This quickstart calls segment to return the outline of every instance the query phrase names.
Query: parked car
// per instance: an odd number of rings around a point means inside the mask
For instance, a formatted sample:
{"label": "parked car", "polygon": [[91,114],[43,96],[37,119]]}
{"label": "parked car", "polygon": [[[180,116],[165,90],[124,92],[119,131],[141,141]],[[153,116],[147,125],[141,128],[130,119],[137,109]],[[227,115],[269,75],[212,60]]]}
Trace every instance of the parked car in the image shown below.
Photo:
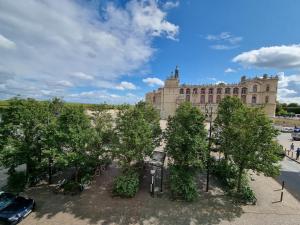
{"label": "parked car", "polygon": [[31,212],[34,210],[35,206],[35,201],[32,199],[19,196],[10,193],[4,192],[0,192],[0,224],[8,224],[13,225],[18,223],[24,218]]}
{"label": "parked car", "polygon": [[294,129],[293,127],[282,127],[281,130],[281,132],[290,133],[291,133],[295,130]]}
{"label": "parked car", "polygon": [[292,133],[291,136],[294,141],[300,140],[300,128],[295,128]]}

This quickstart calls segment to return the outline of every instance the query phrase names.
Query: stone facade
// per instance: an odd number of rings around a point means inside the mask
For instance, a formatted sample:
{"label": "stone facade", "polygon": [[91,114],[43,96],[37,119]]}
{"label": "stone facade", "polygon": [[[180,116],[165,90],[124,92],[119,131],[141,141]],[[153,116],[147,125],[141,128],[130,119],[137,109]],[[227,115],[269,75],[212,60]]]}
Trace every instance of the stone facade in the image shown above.
{"label": "stone facade", "polygon": [[214,118],[216,115],[218,104],[225,96],[235,96],[241,99],[246,105],[253,107],[263,107],[266,114],[271,117],[275,117],[276,101],[278,80],[278,76],[273,76],[263,75],[263,77],[259,77],[248,79],[244,76],[241,79],[239,83],[233,84],[226,84],[222,83],[218,84],[202,85],[192,85],[180,84],[179,77],[179,71],[176,67],[175,73],[166,79],[164,87],[155,90],[146,94],[146,101],[152,104],[160,113],[161,119],[166,119],[170,116],[174,115],[176,109],[182,102],[187,101],[191,102],[194,106],[198,107],[204,114],[209,105],[212,109]]}

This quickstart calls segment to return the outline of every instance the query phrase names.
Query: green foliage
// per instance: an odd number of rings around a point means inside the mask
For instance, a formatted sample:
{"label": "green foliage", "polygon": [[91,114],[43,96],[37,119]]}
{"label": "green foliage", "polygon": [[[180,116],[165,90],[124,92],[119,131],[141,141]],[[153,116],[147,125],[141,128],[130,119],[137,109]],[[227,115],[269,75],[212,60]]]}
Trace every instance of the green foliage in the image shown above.
{"label": "green foliage", "polygon": [[203,168],[204,163],[206,160],[207,153],[206,142],[206,132],[204,126],[204,116],[200,111],[189,103],[183,103],[178,108],[175,113],[174,117],[170,117],[168,120],[168,126],[164,134],[166,145],[165,149],[173,165],[170,170],[170,184],[172,196],[174,198],[180,198],[188,201],[192,201],[198,196],[197,187],[195,180],[195,176],[196,172],[199,168]]}
{"label": "green foliage", "polygon": [[242,186],[240,193],[237,194],[237,197],[242,201],[245,203],[250,203],[255,204],[256,202],[256,198],[255,194],[252,189],[248,186]]}
{"label": "green foliage", "polygon": [[174,160],[174,164],[182,166],[202,167],[205,160],[206,154],[206,136],[207,134],[204,127],[204,117],[202,113],[195,107],[194,107],[189,103],[185,103],[180,105],[176,111],[175,116],[168,119],[168,126],[164,134],[166,145],[165,149],[169,157],[170,157]]}
{"label": "green foliage", "polygon": [[63,183],[62,189],[63,187],[63,192],[66,194],[76,194],[80,192],[81,192],[82,188],[81,184],[77,182],[71,181],[66,182],[64,185]]}
{"label": "green foliage", "polygon": [[[120,112],[116,121],[115,133],[114,137],[113,148],[113,152],[114,156],[118,158],[120,164],[123,168],[130,167],[132,163],[135,163],[143,160],[146,156],[150,156],[155,147],[159,146],[160,135],[159,120],[155,119],[150,119],[150,116],[153,110],[150,106],[145,105],[143,106],[139,105],[129,109],[124,110]],[[157,114],[153,114],[153,117],[157,118]]]}
{"label": "green foliage", "polygon": [[193,201],[198,197],[197,184],[195,178],[195,176],[196,172],[194,168],[185,167],[174,165],[173,164],[170,168],[170,188],[171,194],[173,199],[182,199],[186,201]]}
{"label": "green foliage", "polygon": [[10,174],[8,178],[7,184],[4,188],[4,190],[9,192],[17,194],[23,191],[25,187],[26,183],[26,174],[23,172],[15,172],[11,174]]}
{"label": "green foliage", "polygon": [[134,170],[128,170],[122,174],[115,179],[113,187],[113,194],[122,197],[128,197],[126,198],[134,197],[137,192],[139,188],[139,174]]}

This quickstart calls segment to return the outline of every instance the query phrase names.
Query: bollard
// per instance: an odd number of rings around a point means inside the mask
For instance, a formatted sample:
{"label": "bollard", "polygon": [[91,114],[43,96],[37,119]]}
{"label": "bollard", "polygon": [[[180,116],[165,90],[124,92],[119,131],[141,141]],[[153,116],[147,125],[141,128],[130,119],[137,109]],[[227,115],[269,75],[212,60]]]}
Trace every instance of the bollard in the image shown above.
{"label": "bollard", "polygon": [[282,186],[281,193],[280,202],[284,201],[283,200],[283,192],[285,183],[286,182],[282,181]]}

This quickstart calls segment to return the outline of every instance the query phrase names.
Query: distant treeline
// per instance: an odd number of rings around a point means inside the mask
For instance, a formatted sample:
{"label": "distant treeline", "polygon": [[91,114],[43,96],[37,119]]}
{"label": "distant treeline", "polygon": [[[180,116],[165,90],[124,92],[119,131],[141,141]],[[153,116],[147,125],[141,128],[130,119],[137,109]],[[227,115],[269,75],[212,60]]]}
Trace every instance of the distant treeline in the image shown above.
{"label": "distant treeline", "polygon": [[[132,106],[128,104],[122,104],[116,105],[104,103],[95,104],[77,103],[69,102],[65,102],[65,105],[76,106],[80,106],[84,108],[86,110],[102,110],[117,109],[121,110],[122,109],[129,108]],[[2,111],[9,106],[9,101],[11,100],[0,100],[0,112]],[[43,102],[42,100],[41,102]]]}
{"label": "distant treeline", "polygon": [[281,103],[277,102],[276,111],[276,115],[281,116],[292,116],[296,114],[300,114],[300,105],[297,103],[288,103],[290,104],[285,103]]}

